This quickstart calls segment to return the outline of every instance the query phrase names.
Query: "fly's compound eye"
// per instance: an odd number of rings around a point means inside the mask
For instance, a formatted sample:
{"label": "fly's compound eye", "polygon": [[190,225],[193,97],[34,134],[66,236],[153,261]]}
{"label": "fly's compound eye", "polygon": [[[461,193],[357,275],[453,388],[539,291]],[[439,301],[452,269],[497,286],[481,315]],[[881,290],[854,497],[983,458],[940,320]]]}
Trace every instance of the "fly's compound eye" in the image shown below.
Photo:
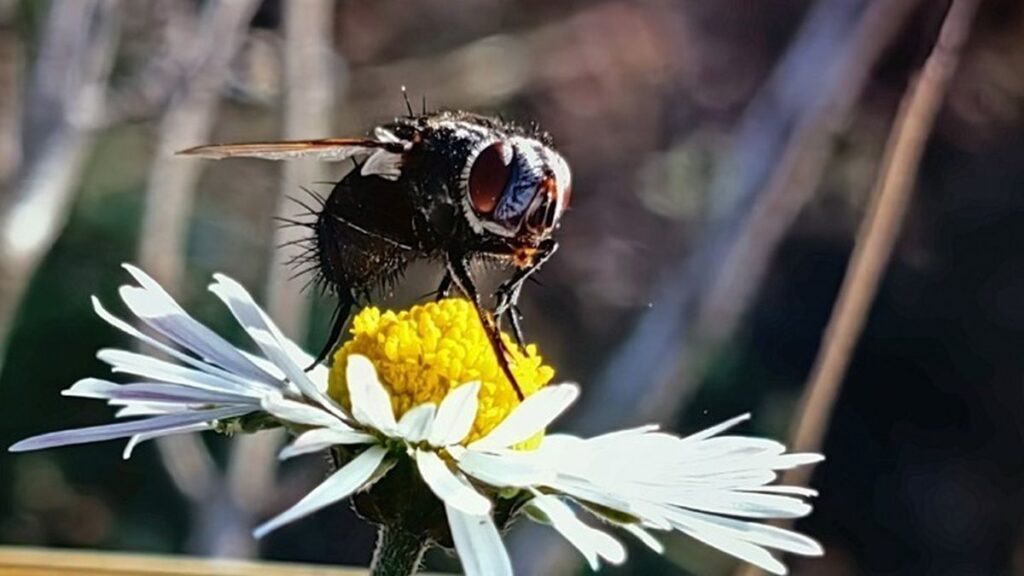
{"label": "fly's compound eye", "polygon": [[479,152],[473,161],[468,180],[468,192],[470,201],[474,210],[479,214],[491,214],[499,202],[510,178],[512,153],[502,142],[497,142],[488,146]]}

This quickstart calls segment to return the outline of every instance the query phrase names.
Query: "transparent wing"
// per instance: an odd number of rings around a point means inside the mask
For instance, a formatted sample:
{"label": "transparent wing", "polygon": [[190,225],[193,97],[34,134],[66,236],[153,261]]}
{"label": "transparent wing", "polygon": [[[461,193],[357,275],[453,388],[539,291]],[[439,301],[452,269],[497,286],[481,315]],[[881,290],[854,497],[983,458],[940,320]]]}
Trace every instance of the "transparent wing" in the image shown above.
{"label": "transparent wing", "polygon": [[195,156],[212,159],[237,158],[258,158],[270,160],[284,160],[300,158],[313,158],[323,161],[340,161],[356,156],[366,156],[377,150],[393,148],[395,143],[367,139],[345,138],[332,138],[328,139],[218,144],[202,145],[177,152],[177,154]]}

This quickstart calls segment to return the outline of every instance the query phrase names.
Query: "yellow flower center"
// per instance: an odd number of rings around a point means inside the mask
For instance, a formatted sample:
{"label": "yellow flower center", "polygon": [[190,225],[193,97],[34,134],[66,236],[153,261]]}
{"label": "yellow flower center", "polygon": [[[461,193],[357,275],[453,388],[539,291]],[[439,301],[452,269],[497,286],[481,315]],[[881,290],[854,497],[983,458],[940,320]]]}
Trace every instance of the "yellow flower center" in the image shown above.
{"label": "yellow flower center", "polygon": [[[486,435],[519,404],[514,388],[502,371],[473,305],[465,299],[446,299],[418,306],[397,313],[370,307],[363,310],[353,319],[351,330],[352,338],[335,353],[329,379],[329,394],[349,409],[350,404],[345,372],[348,356],[354,354],[366,356],[374,365],[383,384],[389,392],[394,413],[398,419],[411,408],[424,403],[438,404],[454,388],[475,381],[481,381],[478,412],[471,433],[463,443],[469,443]],[[529,396],[551,381],[555,370],[543,364],[535,345],[528,345],[524,354],[505,333],[501,336],[511,353],[508,363],[524,395]],[[528,448],[540,441],[539,437],[519,447]]]}

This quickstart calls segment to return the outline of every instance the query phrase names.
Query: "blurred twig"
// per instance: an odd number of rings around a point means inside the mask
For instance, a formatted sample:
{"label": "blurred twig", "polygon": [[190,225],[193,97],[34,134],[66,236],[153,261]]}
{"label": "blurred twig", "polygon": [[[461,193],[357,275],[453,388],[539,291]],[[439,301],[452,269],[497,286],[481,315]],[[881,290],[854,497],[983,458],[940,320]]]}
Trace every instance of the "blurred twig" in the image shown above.
{"label": "blurred twig", "polygon": [[[869,2],[854,0],[826,0],[816,4],[772,74],[749,107],[737,130],[731,154],[718,169],[709,194],[730,204],[725,214],[702,239],[691,258],[682,260],[653,288],[651,309],[639,321],[585,395],[569,426],[588,434],[612,427],[671,418],[696,384],[699,368],[693,368],[710,335],[725,337],[728,327],[704,335],[699,326],[704,310],[735,263],[764,267],[784,231],[815,186],[827,156],[829,139],[842,127],[878,58],[900,30],[916,0]],[[532,573],[556,573],[560,556],[540,532],[524,530],[515,535],[516,560]],[[752,238],[743,231],[752,222],[768,234],[767,238]],[[746,306],[746,302],[730,302],[737,317]],[[811,157],[801,156],[812,149]]]}
{"label": "blurred twig", "polygon": [[[206,4],[199,22],[199,31],[185,46],[188,53],[186,66],[160,124],[155,156],[148,181],[139,252],[139,264],[172,292],[178,290],[183,272],[188,223],[192,208],[195,188],[203,163],[175,158],[175,151],[209,140],[214,115],[227,77],[230,62],[242,42],[258,3],[254,0],[223,0]],[[250,540],[234,537],[232,533],[249,527],[218,526],[216,534],[204,529],[204,519],[215,518],[219,520],[234,517],[229,510],[210,517],[212,508],[230,506],[230,498],[217,498],[222,480],[201,440],[191,434],[158,439],[161,457],[177,487],[193,504],[199,533],[212,537],[195,539],[199,552],[214,555],[248,555],[253,552]]]}
{"label": "blurred twig", "polygon": [[[729,337],[751,304],[777,249],[796,218],[818,187],[833,150],[833,141],[845,128],[875,65],[900,31],[913,10],[921,4],[921,0],[890,0],[869,5],[851,37],[848,48],[833,67],[832,78],[823,91],[828,95],[804,112],[770,176],[764,183],[755,183],[763,189],[755,200],[747,222],[738,232],[716,276],[710,280],[699,314],[695,348],[707,349]],[[695,377],[699,368],[686,370]]]}
{"label": "blurred twig", "polygon": [[[951,82],[980,0],[953,0],[942,26],[939,37],[918,78],[914,80],[903,99],[888,141],[882,165],[865,218],[860,228],[846,274],[802,398],[789,443],[793,451],[819,451],[848,365],[896,241],[914,188],[914,184],[926,143]],[[786,472],[782,482],[791,485],[807,485],[811,470],[803,467]],[[740,571],[746,576],[756,576],[762,571],[749,567]]]}
{"label": "blurred twig", "polygon": [[139,260],[153,277],[172,290],[179,286],[184,264],[184,249],[189,216],[191,212],[195,188],[203,163],[176,157],[173,152],[208,141],[213,119],[227,77],[230,62],[241,43],[258,2],[251,0],[224,0],[206,4],[198,33],[189,44],[191,51],[188,67],[179,87],[161,121],[155,156],[146,191],[146,207],[143,220]]}
{"label": "blurred twig", "polygon": [[[285,98],[284,139],[298,139],[332,136],[331,122],[334,99],[335,68],[337,64],[332,45],[334,2],[330,0],[307,0],[303,2],[291,2],[284,5],[285,40],[284,44]],[[239,438],[233,447],[229,464],[228,481],[231,492],[249,514],[258,514],[269,500],[267,496],[272,487],[276,468],[276,452],[283,438],[283,433],[273,431]],[[285,333],[300,341],[306,326],[305,300],[301,292],[303,279],[291,279],[292,268],[286,264],[306,248],[294,242],[308,231],[295,227],[279,227],[275,232],[267,299],[268,311]],[[324,164],[313,160],[294,160],[283,164],[278,216],[289,219],[305,219],[309,217],[301,206],[289,196],[310,203],[311,198],[301,198],[301,187],[329,178]]]}
{"label": "blurred twig", "polygon": [[[98,121],[102,114],[108,79],[118,39],[117,4],[116,0],[83,0],[78,2],[60,2],[52,4],[39,43],[39,49],[25,103],[25,121],[21,128],[21,162],[13,185],[0,202],[0,355],[6,348],[6,341],[24,291],[34,272],[65,224]],[[16,71],[19,64],[15,61],[1,64]],[[10,87],[16,92],[20,87],[16,84]]]}
{"label": "blurred twig", "polygon": [[[334,3],[330,0],[311,0],[306,2],[285,4],[285,51],[284,59],[286,79],[284,138],[295,139],[331,136],[337,61],[332,45],[332,36]],[[306,325],[304,310],[306,302],[301,293],[303,279],[290,279],[294,272],[287,265],[290,259],[303,251],[303,246],[285,244],[306,237],[308,231],[290,227],[279,227],[275,231],[272,256],[274,263],[270,270],[268,298],[268,309],[285,333],[300,339]],[[328,178],[327,165],[314,159],[301,159],[282,163],[282,180],[277,215],[291,219],[308,219],[305,209],[290,197],[311,205],[311,199],[302,197],[302,187]]]}
{"label": "blurred twig", "polygon": [[[912,84],[903,100],[888,142],[883,163],[865,219],[860,228],[848,268],[801,402],[790,444],[794,451],[818,451],[848,363],[898,236],[913,190],[913,186],[925,145],[950,84],[980,0],[954,0],[946,16],[937,42],[928,58],[920,75]],[[787,483],[805,484],[809,473],[807,469],[793,470],[785,476]]]}
{"label": "blurred twig", "polygon": [[[734,260],[748,258],[742,248],[752,243],[762,259],[771,256],[770,238],[761,247],[742,232],[751,222],[760,223],[774,208],[785,207],[772,217],[784,216],[771,231],[779,237],[812,186],[825,156],[817,151],[852,107],[867,75],[908,14],[911,1],[873,3],[855,0],[826,0],[815,4],[782,59],[740,123],[729,157],[718,168],[709,194],[730,205],[698,244],[692,256],[673,267],[652,291],[652,309],[643,315],[583,398],[576,427],[585,433],[623,424],[622,417],[645,421],[669,419],[695,387],[701,354],[707,347],[698,328],[703,309]],[[807,175],[806,180],[789,196],[777,182]],[[816,158],[798,161],[796,155],[814,145]],[[776,167],[784,171],[777,177]]]}
{"label": "blurred twig", "polygon": [[22,103],[22,81],[24,62],[24,50],[20,36],[11,23],[16,13],[16,4],[10,0],[0,0],[0,192],[4,192],[21,161],[20,118]]}

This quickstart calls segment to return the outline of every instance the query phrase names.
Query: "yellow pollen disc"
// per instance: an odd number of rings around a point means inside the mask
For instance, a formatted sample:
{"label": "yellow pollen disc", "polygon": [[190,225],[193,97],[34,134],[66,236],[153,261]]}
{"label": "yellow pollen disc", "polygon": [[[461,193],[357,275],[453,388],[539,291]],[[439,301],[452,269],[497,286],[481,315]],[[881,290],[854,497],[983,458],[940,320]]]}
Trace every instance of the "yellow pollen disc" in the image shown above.
{"label": "yellow pollen disc", "polygon": [[[464,444],[485,436],[519,404],[514,389],[502,371],[473,305],[465,299],[444,299],[396,313],[368,307],[354,317],[351,329],[352,338],[335,353],[329,379],[329,394],[348,409],[350,405],[345,372],[348,356],[354,354],[366,356],[374,365],[384,386],[388,389],[397,419],[411,408],[424,403],[438,404],[453,388],[475,381],[481,381],[478,413],[471,432]],[[529,396],[550,382],[555,370],[543,364],[535,345],[527,345],[524,355],[506,334],[501,335],[511,353],[509,363],[524,396]],[[540,435],[518,447],[534,448],[540,441]]]}

